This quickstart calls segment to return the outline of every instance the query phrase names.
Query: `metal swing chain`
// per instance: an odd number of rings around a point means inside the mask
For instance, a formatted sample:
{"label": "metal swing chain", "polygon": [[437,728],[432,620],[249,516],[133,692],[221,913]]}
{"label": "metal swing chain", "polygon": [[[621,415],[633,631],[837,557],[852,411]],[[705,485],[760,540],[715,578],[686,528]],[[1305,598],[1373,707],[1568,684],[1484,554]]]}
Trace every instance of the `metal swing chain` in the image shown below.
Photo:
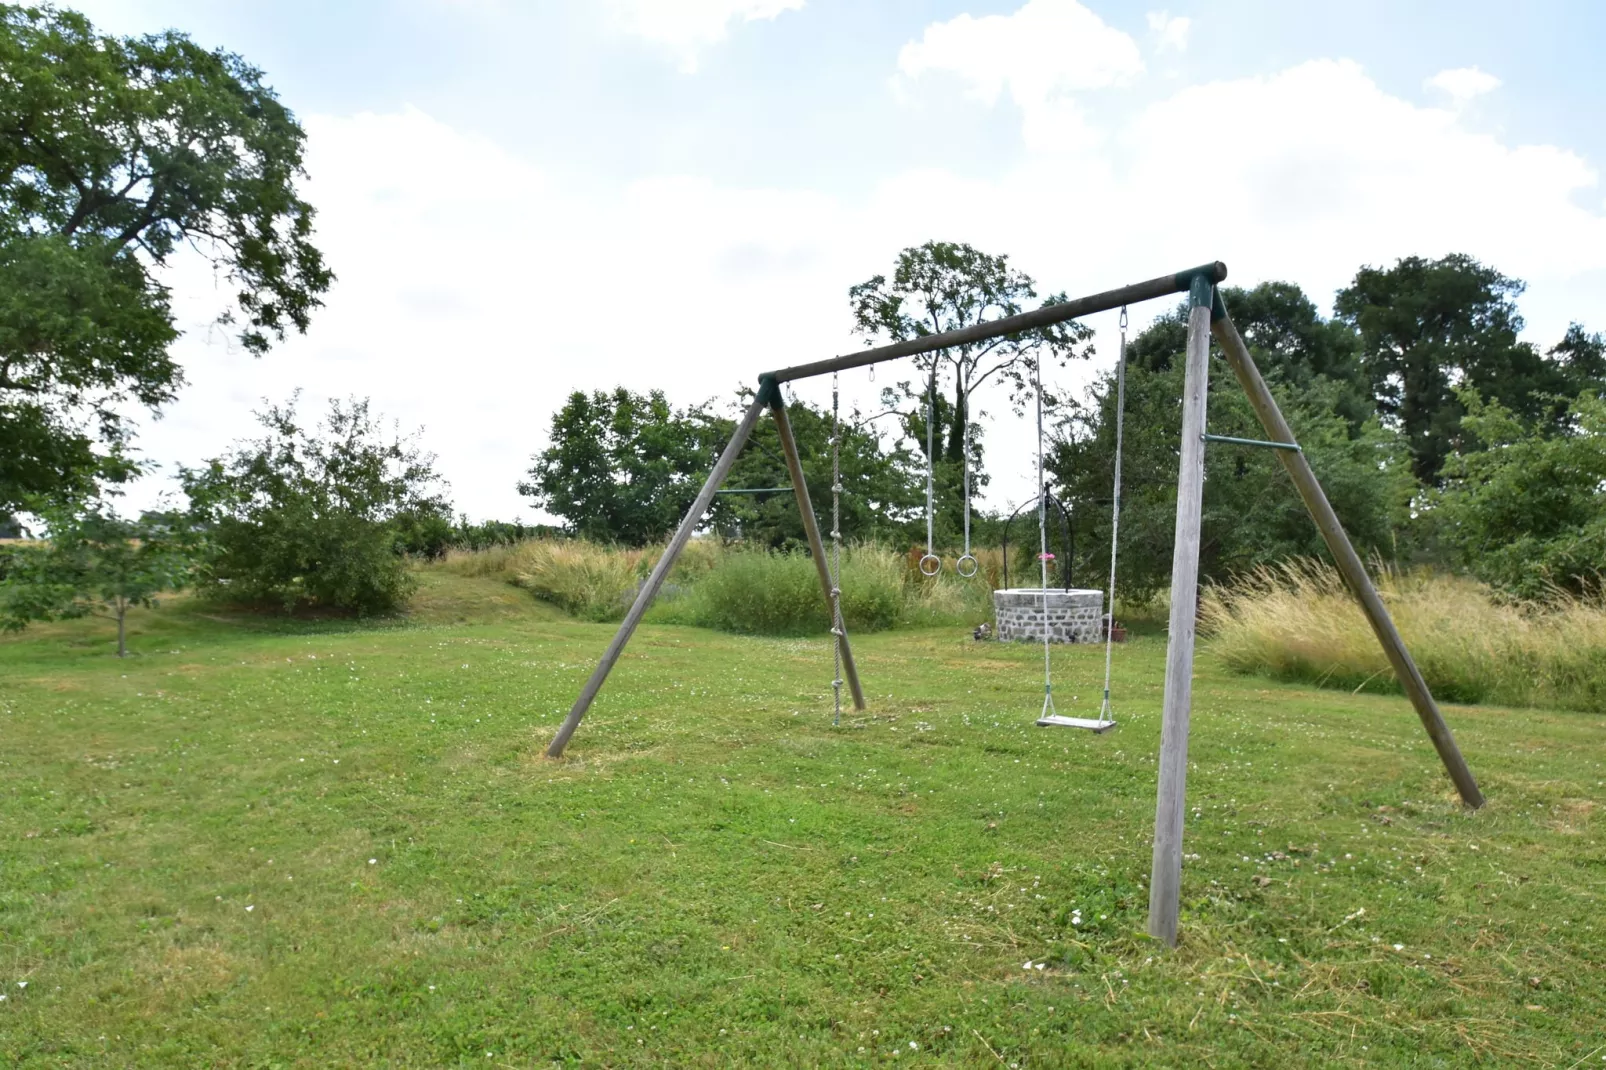
{"label": "metal swing chain", "polygon": [[941,560],[934,554],[934,433],[937,378],[937,362],[933,356],[928,394],[927,435],[927,452],[928,466],[926,484],[926,517],[927,539],[926,552],[917,565],[922,574],[929,578],[934,577],[941,571]]}
{"label": "metal swing chain", "polygon": [[832,685],[834,701],[833,726],[840,726],[842,678],[842,655],[843,633],[840,597],[841,558],[840,499],[842,489],[840,470],[840,449],[841,427],[839,417],[839,393],[838,374],[833,371],[832,384],[832,524],[831,598],[834,669]]}
{"label": "metal swing chain", "polygon": [[963,393],[963,411],[958,417],[964,421],[962,427],[962,447],[964,546],[962,556],[955,562],[955,571],[963,578],[970,578],[976,575],[979,570],[979,563],[971,551],[971,504],[969,464],[970,422],[968,418],[969,393],[967,388]]}
{"label": "metal swing chain", "polygon": [[1120,338],[1117,373],[1117,403],[1112,504],[1112,523],[1111,552],[1107,599],[1105,676],[1100,721],[1113,720],[1110,692],[1112,663],[1115,588],[1117,572],[1118,536],[1121,507],[1126,355],[1128,319],[1127,308],[1123,305],[1119,318]]}
{"label": "metal swing chain", "polygon": [[1037,452],[1037,481],[1040,492],[1038,501],[1040,548],[1039,556],[1043,619],[1044,681],[1045,689],[1044,702],[1040,718],[1055,714],[1052,693],[1050,630],[1048,626],[1048,562],[1051,556],[1047,549],[1046,525],[1047,521],[1047,489],[1044,477],[1043,395],[1040,364],[1034,361],[1034,382],[1036,397]]}

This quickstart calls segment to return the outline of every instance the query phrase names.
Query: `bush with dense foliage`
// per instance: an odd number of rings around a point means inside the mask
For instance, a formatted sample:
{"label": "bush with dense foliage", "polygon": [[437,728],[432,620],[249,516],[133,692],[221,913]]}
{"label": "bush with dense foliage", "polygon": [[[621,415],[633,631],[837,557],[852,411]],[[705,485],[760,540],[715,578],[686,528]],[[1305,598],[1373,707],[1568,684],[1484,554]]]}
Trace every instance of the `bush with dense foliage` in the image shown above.
{"label": "bush with dense foliage", "polygon": [[293,401],[257,415],[267,434],[200,468],[183,470],[182,479],[196,522],[208,531],[212,552],[201,577],[205,592],[235,602],[327,609],[364,614],[390,612],[402,606],[417,584],[404,555],[428,519],[450,516],[429,456],[421,451],[413,437],[387,430],[365,400],[334,401],[321,425],[312,429],[299,423]]}
{"label": "bush with dense foliage", "polygon": [[1498,402],[1482,400],[1468,389],[1460,396],[1467,411],[1463,423],[1481,448],[1453,454],[1443,466],[1444,485],[1432,498],[1427,516],[1459,566],[1521,598],[1543,598],[1558,587],[1576,594],[1599,588],[1606,561],[1606,398],[1587,392],[1573,400],[1563,431],[1523,423]]}
{"label": "bush with dense foliage", "polygon": [[[805,635],[826,633],[831,625],[815,563],[806,554],[749,549],[730,551],[691,590],[673,612],[674,619],[730,632],[770,635]],[[903,569],[898,556],[874,546],[853,546],[843,556],[840,586],[843,617],[850,632],[883,630],[897,624],[904,608]]]}

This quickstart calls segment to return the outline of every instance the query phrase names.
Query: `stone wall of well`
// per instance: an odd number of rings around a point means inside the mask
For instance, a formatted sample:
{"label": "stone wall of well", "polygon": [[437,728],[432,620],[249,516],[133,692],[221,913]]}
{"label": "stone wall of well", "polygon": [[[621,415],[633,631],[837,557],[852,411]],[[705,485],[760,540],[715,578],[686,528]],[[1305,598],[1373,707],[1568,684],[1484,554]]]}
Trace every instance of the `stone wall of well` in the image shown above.
{"label": "stone wall of well", "polygon": [[1045,612],[1044,591],[1039,588],[1016,588],[994,591],[995,635],[999,641],[1043,641],[1045,628],[1052,643],[1092,643],[1102,641],[1103,592],[1095,590],[1073,589],[1048,589]]}

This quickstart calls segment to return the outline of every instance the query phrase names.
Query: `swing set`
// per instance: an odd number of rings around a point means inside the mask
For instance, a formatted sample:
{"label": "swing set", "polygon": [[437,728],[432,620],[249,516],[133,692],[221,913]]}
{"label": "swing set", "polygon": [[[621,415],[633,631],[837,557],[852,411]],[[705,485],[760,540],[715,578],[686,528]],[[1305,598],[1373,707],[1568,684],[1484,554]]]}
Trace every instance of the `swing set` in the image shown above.
{"label": "swing set", "polygon": [[[1111,563],[1106,610],[1106,668],[1103,706],[1097,720],[1060,717],[1054,710],[1047,629],[1044,638],[1045,688],[1040,724],[1066,723],[1101,731],[1114,725],[1109,683],[1120,500],[1120,454],[1124,415],[1126,306],[1185,292],[1189,297],[1178,487],[1148,931],[1171,947],[1177,940],[1196,618],[1205,448],[1209,443],[1275,450],[1352,592],[1359,603],[1464,804],[1478,809],[1485,800],[1420,672],[1228,313],[1217,287],[1227,274],[1225,264],[1215,263],[960,329],[760,374],[758,390],[682,522],[659,559],[545,753],[553,759],[561,755],[693,533],[700,525],[766,407],[775,423],[809,547],[833,625],[835,724],[840,722],[842,684],[848,685],[856,711],[866,706],[841,610],[839,372],[886,362],[1040,328],[1099,312],[1121,310],[1122,346],[1117,373],[1117,433]],[[781,390],[782,384],[832,374],[832,554],[826,554]],[[1206,408],[1210,345],[1213,336],[1270,440],[1243,439],[1206,433]],[[1043,490],[1042,373],[1034,367],[1038,445],[1039,574],[1046,610],[1048,594],[1048,496]],[[932,423],[928,418],[927,547],[919,569],[933,577],[942,567],[932,544]],[[969,543],[968,425],[965,431],[965,548],[955,567],[963,576],[976,574]],[[935,362],[931,390],[935,406]]]}

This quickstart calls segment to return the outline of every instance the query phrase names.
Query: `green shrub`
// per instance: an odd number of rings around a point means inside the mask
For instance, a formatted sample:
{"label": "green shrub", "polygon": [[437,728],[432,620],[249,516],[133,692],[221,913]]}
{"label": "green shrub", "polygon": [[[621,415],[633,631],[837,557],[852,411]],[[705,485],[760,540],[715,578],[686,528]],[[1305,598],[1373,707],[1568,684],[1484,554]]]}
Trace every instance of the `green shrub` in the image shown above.
{"label": "green shrub", "polygon": [[414,438],[389,433],[365,401],[333,402],[322,425],[312,430],[299,424],[293,400],[257,415],[267,432],[262,439],[239,444],[230,456],[181,473],[193,518],[213,549],[199,583],[205,592],[234,602],[277,604],[287,610],[303,605],[365,614],[389,612],[402,605],[417,587],[405,555],[410,534],[427,545],[427,517],[448,515],[429,457],[419,449]]}
{"label": "green shrub", "polygon": [[[819,634],[829,631],[829,618],[814,562],[805,555],[745,549],[725,553],[717,566],[709,570],[682,600],[658,618],[739,633],[773,635]],[[853,547],[844,554],[841,585],[843,615],[849,632],[882,630],[897,624],[903,607],[901,566],[896,556],[874,547]]]}

